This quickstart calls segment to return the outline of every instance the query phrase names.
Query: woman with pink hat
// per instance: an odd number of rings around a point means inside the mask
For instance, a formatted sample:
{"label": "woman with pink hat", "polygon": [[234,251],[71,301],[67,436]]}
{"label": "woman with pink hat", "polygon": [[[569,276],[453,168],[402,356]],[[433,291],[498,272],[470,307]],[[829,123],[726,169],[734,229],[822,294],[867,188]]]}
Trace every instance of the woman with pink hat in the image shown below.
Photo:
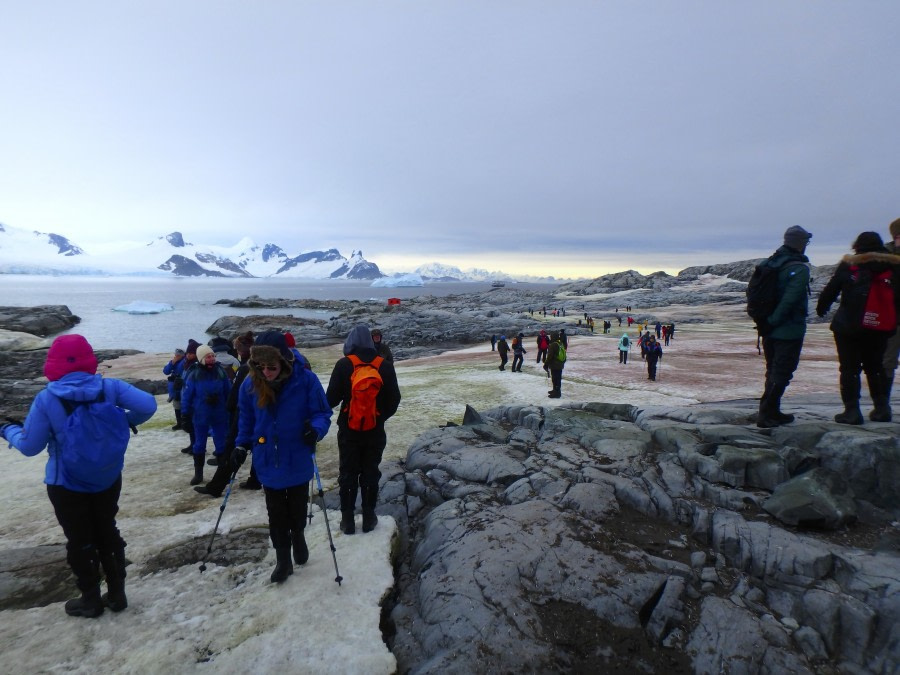
{"label": "woman with pink hat", "polygon": [[[48,352],[43,371],[50,383],[35,397],[24,424],[11,423],[0,426],[0,435],[26,456],[34,456],[46,448],[49,454],[45,474],[48,495],[67,541],[67,559],[82,595],[65,603],[65,612],[71,616],[98,617],[107,606],[116,613],[128,607],[124,589],[126,544],[119,532],[115,519],[122,482],[121,473],[129,431],[152,417],[158,407],[153,396],[123,381],[97,374],[97,358],[84,336],[72,334],[56,337]],[[110,420],[109,438],[91,433],[87,424],[101,413],[84,413],[84,408],[104,410],[103,419]],[[72,449],[79,447],[79,437],[91,453],[105,458],[104,466],[98,467]],[[108,591],[101,599],[98,571],[102,567]],[[85,421],[80,426],[72,420]]]}

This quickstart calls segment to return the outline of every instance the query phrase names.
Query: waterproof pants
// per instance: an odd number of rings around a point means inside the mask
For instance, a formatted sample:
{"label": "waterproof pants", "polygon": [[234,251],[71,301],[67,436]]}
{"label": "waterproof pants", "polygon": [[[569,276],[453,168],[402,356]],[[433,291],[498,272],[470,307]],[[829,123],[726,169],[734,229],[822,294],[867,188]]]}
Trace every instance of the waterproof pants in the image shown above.
{"label": "waterproof pants", "polygon": [[[369,431],[355,431],[339,425],[337,440],[339,449],[339,480],[341,511],[354,511],[359,487],[364,493],[372,502],[376,499],[381,475],[379,468],[386,442],[386,434],[383,426],[380,425]],[[368,504],[364,503],[362,507],[366,508]],[[374,509],[374,502],[370,506]]]}
{"label": "waterproof pants", "polygon": [[102,562],[107,579],[116,575],[118,570],[114,562],[117,555],[123,558],[126,542],[122,539],[115,520],[122,483],[120,476],[113,485],[103,491],[95,493],[76,492],[58,485],[47,485],[47,492],[57,518],[66,538],[67,560],[76,578],[78,588],[83,591],[96,587],[99,581],[98,571]]}
{"label": "waterproof pants", "polygon": [[292,533],[300,533],[305,529],[308,509],[309,489],[309,482],[281,489],[264,488],[266,504],[268,513],[270,538],[274,549],[282,549],[292,546]]}

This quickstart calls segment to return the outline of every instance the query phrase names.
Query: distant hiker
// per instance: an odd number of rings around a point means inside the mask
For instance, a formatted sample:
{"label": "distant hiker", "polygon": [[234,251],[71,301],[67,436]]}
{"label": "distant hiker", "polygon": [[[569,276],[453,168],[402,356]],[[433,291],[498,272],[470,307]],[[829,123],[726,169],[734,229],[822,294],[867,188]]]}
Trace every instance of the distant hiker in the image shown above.
{"label": "distant hiker", "polygon": [[[233,346],[240,359],[240,363],[226,401],[226,410],[228,414],[228,429],[225,442],[225,449],[218,462],[213,476],[206,485],[198,485],[193,488],[196,492],[216,498],[220,497],[227,486],[234,471],[231,460],[236,443],[239,412],[238,408],[239,400],[240,386],[249,373],[249,362],[250,348],[253,343],[253,334],[249,331],[233,340]],[[262,489],[251,462],[250,474],[248,479],[239,485],[245,489]]]}
{"label": "distant hiker", "polygon": [[655,331],[657,340],[661,338],[662,330],[662,326],[661,322],[657,321],[655,325]]}
{"label": "distant hiker", "polygon": [[370,331],[375,347],[378,356],[380,356],[388,361],[393,361],[393,356],[389,346],[383,342],[382,330],[376,328]]}
{"label": "distant hiker", "polygon": [[560,332],[553,332],[551,335],[551,342],[549,347],[546,361],[543,368],[549,373],[551,378],[552,388],[548,393],[549,398],[561,398],[561,380],[562,374],[567,358],[567,353],[560,340]]}
{"label": "distant hiker", "polygon": [[168,402],[172,402],[174,411],[176,424],[171,427],[172,430],[178,430],[182,429],[181,397],[181,391],[183,387],[183,380],[182,376],[183,370],[185,364],[184,360],[185,352],[181,349],[175,349],[174,353],[172,357],[163,368],[163,372],[167,377]]}
{"label": "distant hiker", "polygon": [[491,345],[492,351],[495,351],[496,349],[497,338],[496,334],[492,334],[491,337]]}
{"label": "distant hiker", "polygon": [[[668,325],[668,338],[670,339],[674,337],[675,327],[675,326],[674,322],[670,322]],[[668,342],[665,343],[668,345]]]}
{"label": "distant hiker", "polygon": [[[889,400],[891,393],[892,387],[894,380],[895,372],[898,366],[898,357],[900,357],[900,328],[894,334],[889,337],[885,350],[882,363],[886,392]],[[890,224],[889,229],[892,241],[886,243],[885,247],[888,252],[895,255],[900,255],[900,217]]]}
{"label": "distant hiker", "polygon": [[550,344],[550,340],[546,330],[542,329],[538,335],[536,340],[537,348],[537,356],[536,363],[545,363],[546,361],[547,350]]}
{"label": "distant hiker", "polygon": [[[181,376],[181,385],[179,398],[183,401],[184,388],[184,383],[188,374],[192,368],[196,367],[197,363],[196,352],[201,344],[195,340],[190,338],[186,347]],[[190,415],[185,414],[182,404],[182,429],[189,434],[189,444],[180,451],[185,454],[192,454],[195,441],[195,434]]]}
{"label": "distant hiker", "polygon": [[622,323],[622,317],[620,316],[615,317],[617,318],[618,322],[618,326],[621,327]]}
{"label": "distant hiker", "polygon": [[619,362],[622,364],[627,364],[627,361],[630,348],[630,340],[627,333],[623,333],[618,343],[619,357]]}
{"label": "distant hiker", "polygon": [[647,351],[649,344],[650,339],[653,337],[649,331],[645,331],[638,339],[638,345],[640,349],[641,355],[642,360],[646,359]]}
{"label": "distant hiker", "polygon": [[565,349],[568,349],[569,345],[568,337],[564,328],[559,329],[559,338],[560,342]]}
{"label": "distant hiker", "polygon": [[376,506],[381,473],[379,468],[386,442],[385,422],[397,411],[401,396],[393,363],[376,356],[374,344],[365,325],[359,325],[352,329],[344,344],[343,350],[344,356],[335,363],[326,393],[329,407],[341,406],[337,422],[338,430],[340,503],[342,516],[340,527],[342,532],[349,535],[355,533],[355,511],[358,489],[362,492],[361,499],[363,532],[369,532],[377,526]]}
{"label": "distant hiker", "polygon": [[523,340],[516,336],[513,340],[512,348],[514,355],[512,363],[512,372],[521,372],[521,369],[525,354],[527,353],[523,345]]}
{"label": "distant hiker", "polygon": [[666,345],[668,345],[669,341],[669,329],[667,324],[662,326],[662,338]]}
{"label": "distant hiker", "polygon": [[197,350],[197,363],[186,375],[182,403],[185,416],[191,418],[190,426],[194,434],[194,444],[192,450],[194,465],[194,475],[190,482],[192,486],[200,484],[203,480],[203,472],[208,434],[212,434],[214,445],[214,457],[211,463],[215,466],[225,450],[225,443],[228,427],[228,416],[226,404],[231,387],[231,381],[224,369],[216,360],[216,355],[208,345],[202,345]]}
{"label": "distant hiker", "polygon": [[497,351],[499,354],[501,362],[499,368],[500,372],[501,371],[505,370],[505,366],[508,361],[508,353],[510,349],[509,345],[506,341],[505,335],[501,335],[499,340],[497,344]]}
{"label": "distant hiker", "polygon": [[[771,428],[794,421],[794,416],[780,411],[781,399],[798,365],[806,329],[810,272],[808,265],[809,260],[804,253],[812,235],[800,226],[792,226],[786,230],[782,245],[762,265],[778,271],[775,309],[766,320],[768,327],[762,337],[766,365],[765,386],[760,400],[757,427]],[[674,324],[670,330],[670,338],[674,333]]]}
{"label": "distant hiker", "polygon": [[[261,483],[264,487],[270,538],[276,553],[276,565],[270,577],[272,583],[281,583],[294,572],[291,557],[299,566],[307,562],[309,554],[304,535],[307,518],[310,481],[314,474],[313,455],[318,441],[326,435],[330,427],[332,412],[319,379],[313,372],[296,363],[293,352],[288,348],[284,335],[278,331],[267,331],[257,336],[251,349],[248,375],[241,385],[238,403],[239,411],[238,432],[231,462],[233,472],[239,469],[250,451]],[[371,345],[368,327],[362,326],[366,337]]]}
{"label": "distant hiker", "polygon": [[654,335],[650,334],[646,346],[646,358],[648,369],[648,379],[652,381],[656,381],[657,369],[657,362],[662,358],[663,352],[661,347]]}
{"label": "distant hiker", "polygon": [[634,319],[630,316],[628,316],[627,319],[627,324],[629,328],[631,327],[634,322]]}
{"label": "distant hiker", "polygon": [[[0,425],[0,435],[25,456],[34,456],[47,447],[48,455],[44,481],[58,521],[66,538],[67,560],[82,596],[65,602],[65,612],[72,616],[93,618],[103,613],[105,606],[118,613],[128,606],[124,588],[126,574],[125,543],[116,525],[125,451],[131,430],[151,418],[157,407],[154,396],[120,380],[97,375],[97,360],[91,346],[82,335],[68,334],[56,338],[49,349],[43,371],[50,383],[36,395],[23,426],[17,422]],[[108,592],[101,598],[99,572],[102,568]]]}
{"label": "distant hiker", "polygon": [[858,425],[864,423],[859,403],[861,389],[860,372],[865,372],[869,391],[874,407],[869,416],[870,420],[880,422],[891,422],[890,391],[884,374],[882,362],[888,339],[896,330],[900,306],[900,257],[890,254],[876,232],[862,232],[853,243],[854,255],[844,256],[833,275],[820,294],[816,309],[817,316],[824,317],[839,294],[840,304],[830,323],[838,355],[840,393],[845,410],[834,417],[836,423]]}

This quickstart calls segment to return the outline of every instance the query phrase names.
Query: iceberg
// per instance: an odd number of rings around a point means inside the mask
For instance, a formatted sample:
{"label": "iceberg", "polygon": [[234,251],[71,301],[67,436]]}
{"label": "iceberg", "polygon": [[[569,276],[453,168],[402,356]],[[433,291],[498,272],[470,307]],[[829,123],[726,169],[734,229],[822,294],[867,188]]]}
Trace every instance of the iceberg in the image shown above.
{"label": "iceberg", "polygon": [[419,287],[424,286],[423,278],[418,273],[411,273],[396,276],[379,278],[372,282],[371,287]]}
{"label": "iceberg", "polygon": [[127,304],[114,307],[112,311],[124,312],[130,314],[156,314],[168,311],[173,311],[174,307],[166,303],[158,303],[154,302],[137,300]]}

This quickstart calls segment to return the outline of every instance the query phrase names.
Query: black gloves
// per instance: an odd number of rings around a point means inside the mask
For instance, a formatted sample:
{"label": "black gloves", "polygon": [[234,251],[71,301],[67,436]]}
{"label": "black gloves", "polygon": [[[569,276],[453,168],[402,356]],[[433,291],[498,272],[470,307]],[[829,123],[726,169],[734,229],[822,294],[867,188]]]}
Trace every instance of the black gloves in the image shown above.
{"label": "black gloves", "polygon": [[311,426],[312,425],[307,425],[302,437],[304,442],[308,445],[312,446],[314,451],[317,442],[319,441],[318,434]]}
{"label": "black gloves", "polygon": [[231,453],[231,467],[234,472],[238,471],[245,461],[250,450],[250,448],[246,446],[236,446]]}

